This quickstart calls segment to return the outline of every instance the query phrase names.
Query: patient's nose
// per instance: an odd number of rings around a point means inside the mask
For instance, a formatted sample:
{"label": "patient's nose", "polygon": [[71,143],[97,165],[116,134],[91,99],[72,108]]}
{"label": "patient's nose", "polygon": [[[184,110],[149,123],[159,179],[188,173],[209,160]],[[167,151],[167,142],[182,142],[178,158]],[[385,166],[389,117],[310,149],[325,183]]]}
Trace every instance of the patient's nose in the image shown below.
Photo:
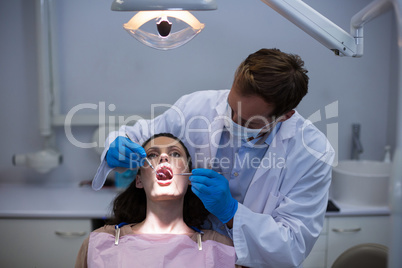
{"label": "patient's nose", "polygon": [[160,157],[160,163],[169,162],[169,158],[167,154],[163,153],[162,153]]}

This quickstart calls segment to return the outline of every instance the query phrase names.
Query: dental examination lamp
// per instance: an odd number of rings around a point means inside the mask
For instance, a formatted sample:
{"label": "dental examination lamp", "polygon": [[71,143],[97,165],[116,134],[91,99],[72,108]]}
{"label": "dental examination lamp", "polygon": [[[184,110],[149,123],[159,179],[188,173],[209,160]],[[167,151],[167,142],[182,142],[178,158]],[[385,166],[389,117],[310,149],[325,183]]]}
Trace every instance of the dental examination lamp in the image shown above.
{"label": "dental examination lamp", "polygon": [[[203,30],[205,25],[199,22],[188,10],[214,10],[218,8],[214,0],[153,0],[114,0],[111,7],[112,11],[139,11],[129,22],[123,25],[124,29],[132,36],[142,43],[148,46],[156,49],[165,50],[174,49],[187,43]],[[156,23],[154,28],[157,32],[153,33],[140,28],[153,19]],[[183,27],[179,31],[172,33],[173,23],[169,20],[176,20],[175,26],[182,24],[188,25],[187,27]]]}

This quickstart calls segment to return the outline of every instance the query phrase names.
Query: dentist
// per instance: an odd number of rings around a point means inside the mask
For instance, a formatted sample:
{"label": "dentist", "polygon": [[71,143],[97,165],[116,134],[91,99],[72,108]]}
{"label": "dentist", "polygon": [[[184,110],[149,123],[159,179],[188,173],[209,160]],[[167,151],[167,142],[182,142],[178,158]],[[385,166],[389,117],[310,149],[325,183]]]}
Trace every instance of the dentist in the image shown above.
{"label": "dentist", "polygon": [[[192,190],[200,199],[211,214],[210,219],[213,229],[226,235],[233,239],[237,259],[236,264],[251,267],[301,267],[304,260],[310,252],[322,229],[326,209],[331,178],[331,166],[334,156],[334,151],[323,133],[294,110],[307,93],[309,79],[303,62],[299,56],[282,52],[277,49],[262,49],[246,57],[236,71],[231,90],[215,90],[196,92],[182,97],[166,112],[152,120],[140,120],[133,126],[122,126],[118,132],[111,133],[106,141],[109,145],[102,154],[101,163],[93,181],[93,189],[98,190],[102,187],[108,173],[114,169],[136,168],[142,165],[146,154],[140,144],[155,133],[168,132],[181,139],[188,149],[196,167],[189,178],[192,185]],[[126,138],[125,133],[129,135],[137,144]]]}

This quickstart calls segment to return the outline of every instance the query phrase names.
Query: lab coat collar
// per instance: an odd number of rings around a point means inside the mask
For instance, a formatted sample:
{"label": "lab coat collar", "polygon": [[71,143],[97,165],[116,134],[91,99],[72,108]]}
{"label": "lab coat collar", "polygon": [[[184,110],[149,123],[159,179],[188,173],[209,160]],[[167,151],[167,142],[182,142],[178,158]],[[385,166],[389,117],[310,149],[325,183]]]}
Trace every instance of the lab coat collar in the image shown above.
{"label": "lab coat collar", "polygon": [[220,102],[216,107],[215,109],[219,117],[220,116],[224,116],[226,111],[227,106],[227,100],[229,92],[229,89],[226,94],[223,95],[222,99],[225,99],[226,101],[220,101]]}
{"label": "lab coat collar", "polygon": [[282,123],[281,128],[278,133],[279,135],[278,139],[283,140],[285,140],[294,137],[296,132],[296,122],[300,119],[300,115],[295,109],[295,112],[290,118],[283,122]]}
{"label": "lab coat collar", "polygon": [[[278,122],[271,131],[263,135],[262,137],[258,138],[255,139],[249,142],[247,142],[244,144],[248,147],[252,147],[256,144],[260,145],[260,144],[264,143],[269,146],[270,146],[276,134],[279,130],[281,128],[282,122]],[[262,139],[264,140],[261,140]]]}
{"label": "lab coat collar", "polygon": [[[291,138],[295,136],[296,130],[296,123],[301,117],[296,110],[295,113],[287,120],[283,122],[280,128],[274,137],[270,145],[270,147],[267,151],[264,157],[275,157],[278,159],[286,159],[286,150],[283,141]],[[274,168],[258,168],[250,184],[249,189],[253,189],[255,187],[260,187],[255,183],[259,180],[263,178],[267,178],[269,172],[272,177],[279,177],[283,169],[276,167]],[[250,196],[246,195],[244,200],[244,204],[248,203]],[[278,189],[280,185],[276,185],[272,187]],[[249,200],[254,200],[252,198]]]}

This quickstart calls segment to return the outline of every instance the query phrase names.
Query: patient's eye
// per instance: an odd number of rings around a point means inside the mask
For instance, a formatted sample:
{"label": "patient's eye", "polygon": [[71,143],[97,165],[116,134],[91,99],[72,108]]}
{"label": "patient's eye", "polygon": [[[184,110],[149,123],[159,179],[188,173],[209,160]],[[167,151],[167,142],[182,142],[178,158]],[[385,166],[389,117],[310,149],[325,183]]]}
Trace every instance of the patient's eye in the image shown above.
{"label": "patient's eye", "polygon": [[154,152],[149,153],[147,154],[147,158],[152,159],[158,157],[158,154]]}
{"label": "patient's eye", "polygon": [[181,157],[181,154],[179,152],[175,151],[173,152],[172,153],[171,151],[170,156],[175,157]]}

